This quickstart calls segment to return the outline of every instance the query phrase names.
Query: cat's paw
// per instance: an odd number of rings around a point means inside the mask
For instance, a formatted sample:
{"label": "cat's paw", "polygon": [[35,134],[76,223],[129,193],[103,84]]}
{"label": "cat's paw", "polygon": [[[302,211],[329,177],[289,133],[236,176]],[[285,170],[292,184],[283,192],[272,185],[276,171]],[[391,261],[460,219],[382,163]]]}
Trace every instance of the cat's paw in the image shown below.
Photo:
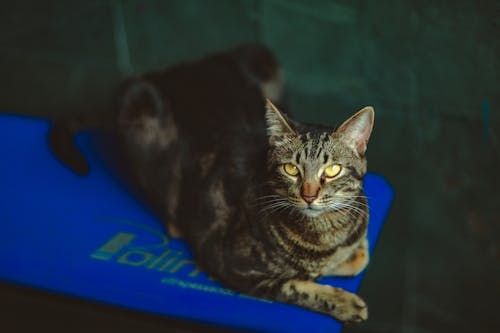
{"label": "cat's paw", "polygon": [[331,315],[341,321],[351,323],[365,321],[368,317],[368,309],[366,303],[358,296],[352,293],[339,289],[335,289],[335,295],[332,301],[332,305],[334,305]]}
{"label": "cat's paw", "polygon": [[359,322],[368,319],[368,311],[366,303],[357,295],[346,291],[342,289],[316,283],[312,281],[305,280],[288,280],[282,287],[281,300],[289,303],[293,303],[331,316],[343,322]]}

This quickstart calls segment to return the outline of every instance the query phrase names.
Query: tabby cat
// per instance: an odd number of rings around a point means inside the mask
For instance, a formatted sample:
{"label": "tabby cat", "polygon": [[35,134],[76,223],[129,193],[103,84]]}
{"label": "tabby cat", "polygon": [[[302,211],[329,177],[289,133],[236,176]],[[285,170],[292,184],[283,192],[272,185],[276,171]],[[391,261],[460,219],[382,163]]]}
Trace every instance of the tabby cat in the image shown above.
{"label": "tabby cat", "polygon": [[[332,316],[342,321],[355,322],[367,319],[367,306],[361,298],[344,290],[314,282],[318,278],[329,275],[350,276],[360,273],[369,262],[367,238],[368,208],[362,188],[366,167],[365,150],[373,127],[374,111],[370,106],[362,109],[336,129],[296,122],[272,103],[282,104],[283,90],[281,73],[276,60],[269,50],[259,45],[246,45],[199,60],[182,64],[127,80],[118,92],[117,115],[114,128],[125,154],[121,165],[127,166],[129,177],[167,225],[170,235],[185,238],[200,268],[225,285],[246,294],[297,305]],[[51,146],[65,160],[62,135],[68,132],[58,122],[50,134]]]}

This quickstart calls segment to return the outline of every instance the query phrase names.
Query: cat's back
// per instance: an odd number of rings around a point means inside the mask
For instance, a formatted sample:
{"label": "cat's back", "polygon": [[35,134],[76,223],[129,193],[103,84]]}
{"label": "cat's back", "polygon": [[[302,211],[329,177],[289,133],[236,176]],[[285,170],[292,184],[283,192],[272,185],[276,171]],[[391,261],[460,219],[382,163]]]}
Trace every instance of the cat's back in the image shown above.
{"label": "cat's back", "polygon": [[277,63],[269,50],[260,45],[244,46],[230,51],[215,54],[195,62],[185,63],[168,68],[164,71],[147,74],[144,78],[153,83],[164,97],[168,108],[173,114],[177,127],[185,139],[199,145],[227,144],[236,135],[261,137],[265,130],[264,117],[265,110],[264,101],[266,97],[263,93],[262,84],[271,80],[278,70]]}
{"label": "cat's back", "polygon": [[162,70],[147,73],[127,84],[121,98],[121,131],[125,149],[129,152],[128,159],[142,190],[166,220],[183,221],[182,233],[191,240],[208,225],[219,220],[208,218],[216,211],[215,206],[241,207],[249,190],[262,181],[265,173],[267,146],[265,115],[265,98],[280,99],[281,77],[277,62],[269,49],[259,45],[247,45],[232,50],[212,55],[198,61],[182,63]]}

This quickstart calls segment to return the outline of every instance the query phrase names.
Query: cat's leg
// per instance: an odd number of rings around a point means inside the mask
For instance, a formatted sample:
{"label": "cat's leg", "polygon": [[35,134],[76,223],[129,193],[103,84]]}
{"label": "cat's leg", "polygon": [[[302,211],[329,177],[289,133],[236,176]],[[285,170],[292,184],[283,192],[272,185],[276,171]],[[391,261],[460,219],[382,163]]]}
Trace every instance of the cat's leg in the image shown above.
{"label": "cat's leg", "polygon": [[346,260],[335,267],[331,270],[328,275],[343,276],[354,276],[362,272],[369,262],[369,258],[368,243],[366,237],[360,244]]}
{"label": "cat's leg", "polygon": [[368,311],[367,306],[363,300],[355,294],[346,291],[342,289],[333,287],[328,285],[324,285],[308,280],[301,280],[291,279],[282,283],[280,288],[276,297],[278,301],[297,305],[319,312],[329,315],[343,322],[359,322],[368,319]]}

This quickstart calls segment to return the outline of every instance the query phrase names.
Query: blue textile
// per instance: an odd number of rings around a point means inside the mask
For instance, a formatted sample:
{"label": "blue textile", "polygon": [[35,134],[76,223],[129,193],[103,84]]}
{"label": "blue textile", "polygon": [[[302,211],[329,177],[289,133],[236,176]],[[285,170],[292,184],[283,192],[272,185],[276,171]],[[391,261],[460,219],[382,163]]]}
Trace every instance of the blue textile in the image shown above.
{"label": "blue textile", "polygon": [[[207,278],[205,274],[197,270],[184,243],[166,236],[161,222],[136,199],[106,166],[97,153],[91,135],[80,135],[79,143],[91,165],[91,174],[85,178],[77,176],[63,166],[50,153],[46,139],[49,123],[42,119],[4,115],[0,115],[0,279],[13,283],[49,290],[91,300],[167,316],[228,327],[262,331],[315,332],[340,332],[342,325],[332,318],[294,306],[255,299],[234,292]],[[371,213],[368,234],[372,251],[393,197],[393,191],[383,177],[369,173],[365,179],[365,192],[368,197]],[[320,282],[337,286],[355,292],[362,281],[362,274],[353,278],[324,278]]]}

